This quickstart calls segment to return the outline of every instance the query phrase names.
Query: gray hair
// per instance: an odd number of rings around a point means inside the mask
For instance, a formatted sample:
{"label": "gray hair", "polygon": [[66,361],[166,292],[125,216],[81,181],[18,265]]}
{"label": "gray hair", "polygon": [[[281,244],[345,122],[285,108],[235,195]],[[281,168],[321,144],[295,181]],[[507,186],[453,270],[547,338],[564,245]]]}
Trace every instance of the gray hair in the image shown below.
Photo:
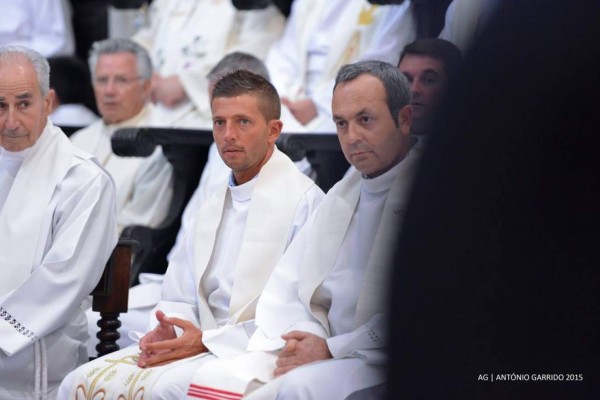
{"label": "gray hair", "polygon": [[152,63],[148,52],[141,46],[132,40],[123,38],[113,38],[100,41],[94,42],[91,48],[88,61],[92,78],[95,78],[95,69],[100,55],[107,54],[113,54],[126,52],[132,54],[136,57],[138,73],[139,77],[145,80],[151,79],[153,71]]}
{"label": "gray hair", "polygon": [[42,97],[46,97],[49,92],[50,84],[49,85],[50,75],[50,67],[46,58],[39,53],[29,48],[18,45],[8,45],[4,46],[0,46],[0,61],[11,59],[15,59],[19,57],[23,57],[29,61],[35,72],[37,77],[40,90]]}
{"label": "gray hair", "polygon": [[334,91],[339,84],[353,80],[363,74],[369,74],[379,79],[382,83],[386,92],[386,101],[392,117],[398,127],[398,112],[405,106],[410,104],[411,98],[410,84],[406,78],[397,67],[385,62],[379,61],[368,60],[342,66],[337,75],[335,80]]}
{"label": "gray hair", "polygon": [[211,70],[207,75],[207,79],[212,83],[214,83],[224,76],[234,71],[243,69],[254,73],[261,76],[267,80],[271,80],[267,69],[264,63],[256,57],[250,54],[242,52],[232,52],[219,61]]}

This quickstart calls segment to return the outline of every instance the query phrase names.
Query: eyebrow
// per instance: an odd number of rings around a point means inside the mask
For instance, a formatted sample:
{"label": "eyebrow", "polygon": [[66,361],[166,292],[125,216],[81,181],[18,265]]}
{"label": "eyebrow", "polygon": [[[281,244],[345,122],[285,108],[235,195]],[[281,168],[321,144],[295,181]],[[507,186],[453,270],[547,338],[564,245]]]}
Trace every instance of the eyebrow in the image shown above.
{"label": "eyebrow", "polygon": [[[359,117],[366,114],[370,114],[369,110],[367,108],[363,108],[354,114],[352,117]],[[334,122],[338,120],[346,120],[346,118],[339,116],[334,114],[332,118]]]}
{"label": "eyebrow", "polygon": [[27,99],[32,98],[32,94],[30,93],[25,93],[23,94],[17,95],[16,98],[20,100],[23,99]]}

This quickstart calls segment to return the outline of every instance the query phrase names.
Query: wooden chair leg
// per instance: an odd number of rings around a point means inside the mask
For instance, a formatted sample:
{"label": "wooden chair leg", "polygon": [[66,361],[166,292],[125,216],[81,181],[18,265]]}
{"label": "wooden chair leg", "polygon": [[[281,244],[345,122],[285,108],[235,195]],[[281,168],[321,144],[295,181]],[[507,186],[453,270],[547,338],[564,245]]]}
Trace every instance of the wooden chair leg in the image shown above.
{"label": "wooden chair leg", "polygon": [[96,347],[99,357],[120,349],[117,341],[120,337],[119,329],[121,325],[119,318],[120,313],[127,312],[128,302],[128,292],[129,288],[132,251],[137,242],[127,238],[120,238],[118,243],[105,267],[105,269],[100,281],[92,293],[93,299],[92,307],[93,311],[99,312],[101,317],[97,324],[100,329],[96,336],[101,341]]}

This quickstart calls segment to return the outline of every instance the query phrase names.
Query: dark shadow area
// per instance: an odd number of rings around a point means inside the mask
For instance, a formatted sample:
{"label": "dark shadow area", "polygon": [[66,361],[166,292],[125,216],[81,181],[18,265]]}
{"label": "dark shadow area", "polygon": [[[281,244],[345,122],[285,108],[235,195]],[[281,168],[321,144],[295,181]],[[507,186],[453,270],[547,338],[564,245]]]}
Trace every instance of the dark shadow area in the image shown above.
{"label": "dark shadow area", "polygon": [[600,234],[600,103],[597,92],[600,87],[600,4],[591,1],[567,2],[534,0],[525,2],[502,2],[494,18],[467,56],[459,78],[449,86],[422,162],[397,250],[397,259],[392,284],[389,399],[593,399],[600,394],[599,330],[600,324]]}

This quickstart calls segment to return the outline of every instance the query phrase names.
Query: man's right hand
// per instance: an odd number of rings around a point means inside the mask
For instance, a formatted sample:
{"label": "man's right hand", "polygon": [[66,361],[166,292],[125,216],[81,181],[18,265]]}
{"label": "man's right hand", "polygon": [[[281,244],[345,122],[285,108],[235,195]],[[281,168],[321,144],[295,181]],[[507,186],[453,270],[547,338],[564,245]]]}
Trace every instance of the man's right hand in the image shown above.
{"label": "man's right hand", "polygon": [[[191,322],[177,318],[171,318],[166,316],[162,311],[158,310],[156,315],[159,325],[153,330],[144,336],[140,342],[140,348],[141,352],[138,361],[138,367],[143,368],[152,367],[167,364],[171,362],[186,358],[208,351],[202,342],[202,331]],[[175,326],[180,327],[183,331],[182,335],[178,338],[175,332]]]}

